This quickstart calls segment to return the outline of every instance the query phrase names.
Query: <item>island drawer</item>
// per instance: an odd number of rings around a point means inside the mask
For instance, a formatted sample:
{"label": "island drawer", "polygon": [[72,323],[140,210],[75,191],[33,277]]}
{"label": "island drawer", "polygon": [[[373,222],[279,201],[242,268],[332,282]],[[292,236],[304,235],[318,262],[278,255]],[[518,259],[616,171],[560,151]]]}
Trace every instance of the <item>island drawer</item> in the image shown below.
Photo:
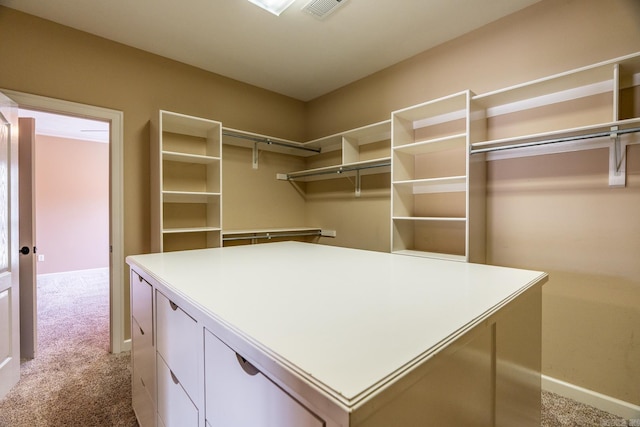
{"label": "island drawer", "polygon": [[186,391],[195,402],[199,397],[198,365],[199,367],[198,353],[202,351],[202,329],[190,315],[157,290],[156,294],[157,318],[157,350],[167,365],[179,380]]}
{"label": "island drawer", "polygon": [[294,398],[279,387],[252,365],[208,331],[205,329],[205,419],[211,426],[294,427],[321,427],[326,424]]}
{"label": "island drawer", "polygon": [[146,334],[153,335],[152,327],[153,321],[152,300],[152,286],[133,270],[132,269],[130,282],[131,290],[131,314],[137,321]]}
{"label": "island drawer", "polygon": [[194,427],[199,425],[199,416],[197,408],[183,387],[180,381],[160,356],[157,360],[158,368],[158,412],[159,418],[164,425],[169,426],[177,426]]}

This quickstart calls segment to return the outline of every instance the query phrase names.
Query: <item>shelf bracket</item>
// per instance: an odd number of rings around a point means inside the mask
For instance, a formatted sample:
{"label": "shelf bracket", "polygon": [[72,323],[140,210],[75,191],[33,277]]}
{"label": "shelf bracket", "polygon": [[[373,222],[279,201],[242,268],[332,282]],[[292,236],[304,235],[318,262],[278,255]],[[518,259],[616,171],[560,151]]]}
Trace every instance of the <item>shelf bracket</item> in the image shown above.
{"label": "shelf bracket", "polygon": [[259,159],[259,155],[258,142],[254,142],[252,152],[252,169],[257,170],[259,165],[258,163]]}
{"label": "shelf bracket", "polygon": [[611,142],[609,150],[609,187],[626,187],[626,150],[627,142],[622,140],[618,132],[618,126],[613,126],[610,134]]}
{"label": "shelf bracket", "polygon": [[356,176],[355,193],[355,197],[360,197],[361,193],[361,176],[359,168],[356,172]]}

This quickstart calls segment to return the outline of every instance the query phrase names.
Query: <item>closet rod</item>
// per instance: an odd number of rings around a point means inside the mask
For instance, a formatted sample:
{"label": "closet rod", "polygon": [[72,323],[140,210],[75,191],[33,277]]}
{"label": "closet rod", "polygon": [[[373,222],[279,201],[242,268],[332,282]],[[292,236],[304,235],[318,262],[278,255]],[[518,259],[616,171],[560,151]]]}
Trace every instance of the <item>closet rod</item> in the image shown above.
{"label": "closet rod", "polygon": [[539,141],[526,143],[515,144],[496,147],[480,148],[475,149],[472,144],[470,150],[470,154],[482,153],[528,147],[544,145],[588,139],[616,136],[624,134],[635,133],[640,132],[640,127],[635,128],[623,129],[575,136],[560,138]]}
{"label": "closet rod", "polygon": [[316,236],[321,236],[321,231],[311,231],[309,232],[285,233],[268,233],[260,235],[251,235],[236,237],[223,237],[223,241],[236,241],[243,240],[264,239],[268,239],[286,237],[293,237]]}
{"label": "closet rod", "polygon": [[313,176],[325,175],[332,174],[340,174],[346,172],[356,171],[360,170],[391,166],[391,162],[385,162],[383,163],[379,163],[372,165],[348,166],[344,166],[337,169],[328,170],[312,172],[287,174],[287,180],[291,180],[299,178],[303,178]]}
{"label": "closet rod", "polygon": [[254,142],[263,143],[270,145],[275,145],[290,148],[313,152],[316,153],[320,153],[322,149],[316,148],[306,147],[284,142],[275,141],[271,139],[262,137],[258,137],[240,134],[224,131],[221,133],[225,136],[249,140]]}

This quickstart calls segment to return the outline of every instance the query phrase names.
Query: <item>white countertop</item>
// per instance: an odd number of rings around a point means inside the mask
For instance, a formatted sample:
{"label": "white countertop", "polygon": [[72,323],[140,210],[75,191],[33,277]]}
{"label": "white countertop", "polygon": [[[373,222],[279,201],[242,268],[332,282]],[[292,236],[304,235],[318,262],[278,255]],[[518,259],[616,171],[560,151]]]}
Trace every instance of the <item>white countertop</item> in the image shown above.
{"label": "white countertop", "polygon": [[349,401],[356,400],[413,363],[439,350],[442,345],[484,319],[531,286],[546,281],[546,273],[474,264],[439,260],[295,242],[278,243],[132,256],[127,258],[128,263],[137,266],[206,313],[222,319],[236,331],[307,376],[309,381],[318,383]]}

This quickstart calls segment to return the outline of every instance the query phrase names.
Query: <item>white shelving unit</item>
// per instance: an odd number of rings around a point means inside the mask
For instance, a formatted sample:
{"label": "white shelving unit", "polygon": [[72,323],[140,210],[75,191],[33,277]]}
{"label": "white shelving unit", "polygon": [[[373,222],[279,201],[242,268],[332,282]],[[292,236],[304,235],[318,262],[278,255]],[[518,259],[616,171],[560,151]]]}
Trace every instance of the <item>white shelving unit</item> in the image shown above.
{"label": "white shelving unit", "polygon": [[480,156],[471,161],[468,152],[470,143],[484,136],[484,116],[477,114],[471,103],[471,92],[466,91],[393,112],[392,117],[392,166],[391,239],[393,253],[463,261],[484,262],[484,186],[485,176],[484,163]]}
{"label": "white shelving unit", "polygon": [[304,147],[319,151],[316,156],[307,157],[308,169],[279,174],[276,177],[281,180],[298,181],[304,182],[347,177],[355,177],[355,195],[360,196],[360,177],[369,174],[389,173],[391,161],[390,155],[391,123],[389,119],[385,121],[343,132],[304,143]]}
{"label": "white shelving unit", "polygon": [[609,182],[610,186],[625,186],[625,154],[628,137],[621,137],[626,131],[640,126],[640,113],[633,108],[633,87],[640,85],[640,54],[634,54],[472,97],[473,102],[483,109],[487,119],[487,135],[485,140],[473,142],[470,153],[492,153],[489,159],[535,155],[604,147],[610,149],[610,164]]}
{"label": "white shelving unit", "polygon": [[152,248],[154,252],[217,247],[222,246],[222,200],[221,123],[214,121],[167,111],[159,111],[158,122],[152,122]]}

